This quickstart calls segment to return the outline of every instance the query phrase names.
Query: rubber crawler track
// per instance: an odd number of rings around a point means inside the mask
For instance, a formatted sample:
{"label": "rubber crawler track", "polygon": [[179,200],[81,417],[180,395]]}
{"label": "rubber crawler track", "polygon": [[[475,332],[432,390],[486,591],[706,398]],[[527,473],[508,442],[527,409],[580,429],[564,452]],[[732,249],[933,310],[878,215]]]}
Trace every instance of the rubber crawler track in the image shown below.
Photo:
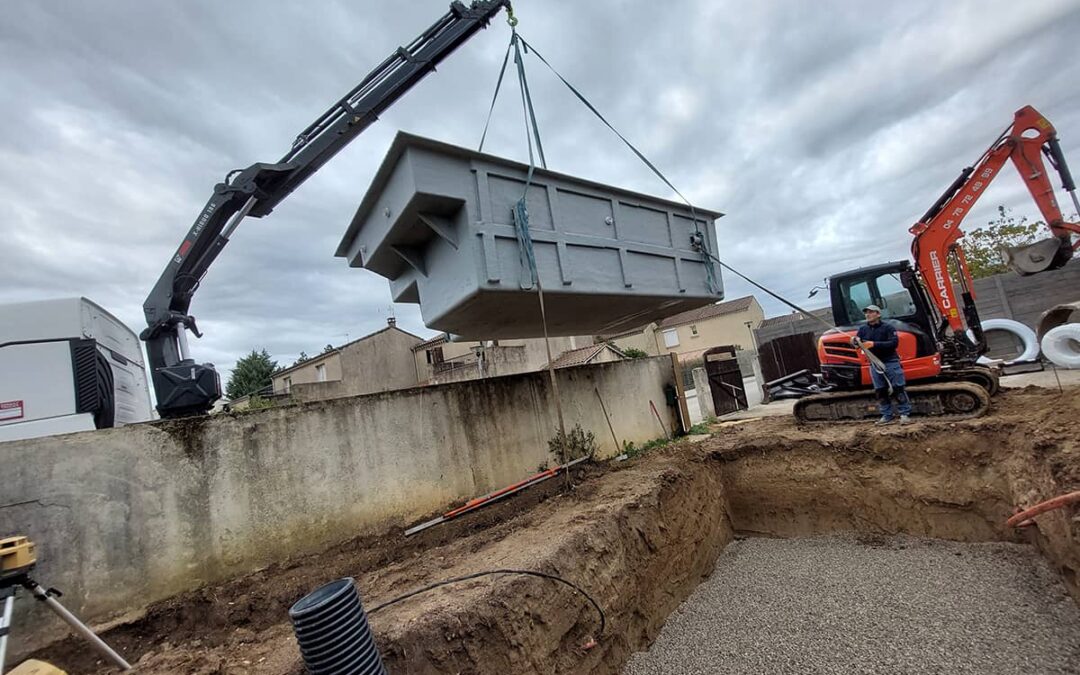
{"label": "rubber crawler track", "polygon": [[[935,419],[952,420],[970,419],[984,415],[990,408],[990,395],[984,387],[967,382],[948,382],[908,386],[906,390],[912,402],[914,417],[931,417]],[[879,416],[876,394],[871,390],[859,390],[811,395],[796,401],[793,412],[798,423],[812,424],[825,423],[833,424],[862,422]],[[957,406],[963,404],[971,404],[970,408]]]}

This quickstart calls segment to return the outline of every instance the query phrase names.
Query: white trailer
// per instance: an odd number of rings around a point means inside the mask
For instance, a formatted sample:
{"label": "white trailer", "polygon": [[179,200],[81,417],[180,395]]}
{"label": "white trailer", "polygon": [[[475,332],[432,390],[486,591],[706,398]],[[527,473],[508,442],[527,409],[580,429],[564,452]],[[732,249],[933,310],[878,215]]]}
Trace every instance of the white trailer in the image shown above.
{"label": "white trailer", "polygon": [[0,442],[116,426],[151,420],[152,410],[139,337],[117,318],[87,298],[65,298],[50,300],[0,305]]}

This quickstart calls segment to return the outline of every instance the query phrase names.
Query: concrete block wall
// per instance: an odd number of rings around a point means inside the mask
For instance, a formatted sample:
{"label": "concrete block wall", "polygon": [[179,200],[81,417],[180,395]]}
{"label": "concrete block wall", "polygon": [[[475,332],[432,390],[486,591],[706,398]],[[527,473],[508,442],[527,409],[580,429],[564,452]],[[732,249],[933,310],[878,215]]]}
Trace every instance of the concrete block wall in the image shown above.
{"label": "concrete block wall", "polygon": [[[105,621],[189,589],[248,572],[290,556],[315,551],[364,533],[412,523],[458,501],[505,486],[555,462],[547,447],[557,428],[546,371],[309,403],[239,414],[154,423],[0,444],[0,532],[27,534],[38,544],[40,582],[65,590],[64,603],[88,622]],[[664,402],[663,388],[675,378],[670,357],[655,357],[557,370],[567,427],[579,424],[596,435],[600,458],[618,453],[596,395],[602,396],[619,440],[641,443],[664,435],[648,404],[653,401],[670,429],[676,419]],[[15,652],[24,651],[64,635],[61,623],[23,597],[17,603]]]}

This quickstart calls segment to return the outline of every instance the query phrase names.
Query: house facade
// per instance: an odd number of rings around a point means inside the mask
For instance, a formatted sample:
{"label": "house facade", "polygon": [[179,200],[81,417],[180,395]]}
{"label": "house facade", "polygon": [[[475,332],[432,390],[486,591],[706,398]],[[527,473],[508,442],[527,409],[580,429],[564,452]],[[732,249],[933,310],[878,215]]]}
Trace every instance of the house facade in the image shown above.
{"label": "house facade", "polygon": [[649,355],[678,354],[681,361],[692,361],[700,358],[705,350],[716,346],[733,345],[739,350],[753,352],[756,348],[753,332],[765,319],[761,306],[753,296],[746,296],[676,314],[632,332],[604,338],[623,350],[630,349],[640,350]]}
{"label": "house facade", "polygon": [[424,340],[397,327],[394,319],[390,317],[386,328],[353,341],[274,374],[273,379],[273,391],[275,395],[289,395],[300,400],[317,400],[374,393],[411,387],[417,384],[417,374],[412,348]]}
{"label": "house facade", "polygon": [[[451,342],[444,334],[415,345],[412,349],[418,384],[436,384],[535,371],[546,367],[548,359],[544,338],[508,340]],[[551,337],[551,353],[554,360],[569,351],[592,345],[592,336]]]}

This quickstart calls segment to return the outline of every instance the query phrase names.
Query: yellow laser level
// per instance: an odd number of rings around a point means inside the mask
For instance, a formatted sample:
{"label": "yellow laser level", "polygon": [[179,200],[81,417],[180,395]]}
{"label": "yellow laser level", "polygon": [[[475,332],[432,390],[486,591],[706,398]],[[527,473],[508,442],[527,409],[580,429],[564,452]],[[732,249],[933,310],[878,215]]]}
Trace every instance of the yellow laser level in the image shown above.
{"label": "yellow laser level", "polygon": [[[26,536],[17,535],[0,539],[0,625],[0,673],[4,672],[8,636],[12,622],[15,597],[18,588],[25,588],[36,600],[40,601],[88,641],[102,654],[123,671],[129,671],[131,666],[55,598],[62,594],[54,588],[46,589],[31,578],[30,573],[37,561],[35,546]],[[36,670],[25,670],[29,673],[47,673],[58,671]]]}
{"label": "yellow laser level", "polygon": [[27,573],[36,563],[35,545],[25,536],[12,536],[0,540],[0,578],[21,575]]}

